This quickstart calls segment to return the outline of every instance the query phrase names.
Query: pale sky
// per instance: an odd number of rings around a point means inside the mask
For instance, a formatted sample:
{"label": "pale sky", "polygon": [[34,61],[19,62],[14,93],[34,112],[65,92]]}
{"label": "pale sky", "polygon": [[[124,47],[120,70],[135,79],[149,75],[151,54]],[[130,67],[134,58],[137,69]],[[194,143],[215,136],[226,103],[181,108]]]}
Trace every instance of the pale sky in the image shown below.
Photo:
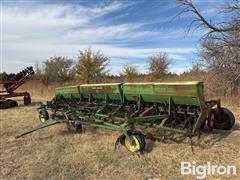
{"label": "pale sky", "polygon": [[[122,66],[126,64],[132,64],[136,65],[139,71],[143,73],[147,72],[147,59],[150,55],[155,54],[161,51],[168,53],[171,60],[170,71],[179,73],[191,67],[193,61],[197,59],[197,48],[199,44],[199,40],[204,31],[192,31],[187,34],[186,31],[187,26],[193,18],[192,13],[186,14],[171,21],[170,20],[183,9],[173,1],[158,0],[146,1],[141,0],[137,1],[92,1],[3,1],[1,5],[1,70],[8,72],[18,72],[30,65],[34,66],[36,62],[41,63],[53,55],[66,56],[75,60],[79,49],[82,50],[90,47],[94,50],[100,50],[106,55],[111,57],[110,68],[110,74],[121,74]],[[216,16],[217,7],[224,3],[221,1],[208,1],[192,1],[208,19],[219,20],[220,17]]]}

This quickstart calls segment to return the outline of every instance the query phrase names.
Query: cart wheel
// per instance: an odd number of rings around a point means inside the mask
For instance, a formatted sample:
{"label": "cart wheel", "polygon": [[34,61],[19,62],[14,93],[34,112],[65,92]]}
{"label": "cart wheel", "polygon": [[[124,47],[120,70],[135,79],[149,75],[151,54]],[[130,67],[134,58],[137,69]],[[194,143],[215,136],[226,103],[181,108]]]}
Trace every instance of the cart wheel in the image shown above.
{"label": "cart wheel", "polygon": [[143,151],[145,147],[145,139],[143,135],[139,134],[135,134],[133,135],[129,135],[130,143],[128,139],[127,141],[127,138],[125,138],[124,143],[125,147],[131,152],[135,153],[139,152],[143,152]]}
{"label": "cart wheel", "polygon": [[226,108],[223,108],[219,109],[218,108],[214,109],[214,110],[216,114],[216,120],[214,122],[213,128],[218,129],[224,130],[228,130],[232,129],[233,125],[234,127],[235,122],[235,118],[232,112]]}
{"label": "cart wheel", "polygon": [[49,120],[49,115],[46,109],[43,109],[39,111],[39,120],[43,123]]}
{"label": "cart wheel", "polygon": [[30,95],[26,95],[26,97],[25,95],[23,99],[24,101],[24,105],[30,105],[31,103],[31,96]]}
{"label": "cart wheel", "polygon": [[81,124],[78,122],[79,120],[78,116],[75,114],[70,114],[68,117],[69,120],[71,120],[67,122],[67,128],[70,132],[74,133],[78,133],[82,132],[82,124]]}

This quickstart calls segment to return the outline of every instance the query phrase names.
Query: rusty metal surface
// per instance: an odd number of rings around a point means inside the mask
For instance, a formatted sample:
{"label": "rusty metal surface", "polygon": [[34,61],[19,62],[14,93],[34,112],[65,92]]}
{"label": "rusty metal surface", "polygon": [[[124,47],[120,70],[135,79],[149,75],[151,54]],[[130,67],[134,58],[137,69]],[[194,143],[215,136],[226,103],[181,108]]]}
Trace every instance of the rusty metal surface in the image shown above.
{"label": "rusty metal surface", "polygon": [[3,82],[3,86],[5,89],[4,91],[0,91],[0,101],[1,105],[0,108],[9,108],[7,104],[4,104],[7,102],[6,98],[16,97],[23,96],[25,100],[26,96],[29,100],[30,98],[30,94],[27,92],[13,92],[22,85],[23,85],[26,80],[30,75],[34,74],[34,71],[32,67],[28,67],[22,71],[14,76],[14,77],[9,80],[5,82]]}
{"label": "rusty metal surface", "polygon": [[34,74],[33,68],[32,67],[28,67],[22,71],[14,76],[13,78],[8,81],[4,82],[3,85],[3,86],[9,94],[12,93],[25,82],[26,78],[33,74]]}

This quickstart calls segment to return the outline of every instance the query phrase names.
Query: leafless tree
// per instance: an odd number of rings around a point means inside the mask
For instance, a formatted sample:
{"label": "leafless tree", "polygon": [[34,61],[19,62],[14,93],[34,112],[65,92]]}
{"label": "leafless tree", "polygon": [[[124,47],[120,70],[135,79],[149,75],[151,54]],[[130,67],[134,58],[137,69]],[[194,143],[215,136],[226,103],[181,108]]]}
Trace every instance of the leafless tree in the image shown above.
{"label": "leafless tree", "polygon": [[195,24],[197,28],[198,27],[203,26],[207,29],[209,30],[207,34],[210,34],[218,32],[218,33],[231,32],[236,31],[240,31],[240,18],[239,20],[240,12],[240,7],[239,0],[235,0],[232,2],[225,5],[221,7],[219,13],[232,13],[232,17],[230,21],[220,22],[214,24],[206,19],[192,2],[191,0],[177,0],[177,1],[180,5],[184,7],[184,8],[179,14],[190,12],[194,14],[196,18],[191,22],[189,27],[191,28],[191,26]]}
{"label": "leafless tree", "polygon": [[221,6],[218,11],[218,14],[225,13],[228,18],[221,22],[215,22],[214,24],[212,20],[207,20],[204,16],[193,3],[191,0],[177,0],[180,5],[184,7],[183,11],[180,13],[186,13],[190,12],[194,14],[195,18],[189,25],[189,30],[194,24],[196,29],[202,27],[208,31],[202,37],[200,42],[201,46],[199,53],[203,64],[211,75],[208,79],[211,79],[215,87],[219,87],[219,80],[221,85],[224,80],[224,84],[226,91],[222,92],[225,96],[227,92],[232,96],[238,93],[240,84],[240,5],[239,0],[234,0],[226,4]]}
{"label": "leafless tree", "polygon": [[101,82],[106,75],[108,71],[107,68],[107,66],[110,60],[110,58],[106,56],[102,53],[99,51],[93,51],[93,50],[89,48],[82,51],[80,49],[78,56],[79,63],[76,66],[76,72],[80,79],[82,83],[92,83]]}
{"label": "leafless tree", "polygon": [[167,73],[168,67],[170,63],[170,61],[167,54],[165,53],[159,52],[161,53],[159,53],[155,55],[150,56],[148,59],[149,67],[149,71],[150,75],[154,77],[155,78],[160,78],[166,75]]}

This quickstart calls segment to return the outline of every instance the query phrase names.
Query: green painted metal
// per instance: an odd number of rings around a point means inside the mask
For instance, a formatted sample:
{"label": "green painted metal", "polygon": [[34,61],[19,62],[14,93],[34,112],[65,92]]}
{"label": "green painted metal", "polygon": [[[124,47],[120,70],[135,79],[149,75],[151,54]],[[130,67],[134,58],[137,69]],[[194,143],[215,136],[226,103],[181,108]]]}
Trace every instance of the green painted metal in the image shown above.
{"label": "green painted metal", "polygon": [[128,101],[138,101],[140,97],[144,102],[163,103],[167,103],[170,96],[174,104],[188,105],[197,106],[203,107],[204,103],[204,91],[203,82],[181,82],[177,83],[125,83],[123,84],[119,83],[97,84],[86,84],[78,86],[73,86],[58,88],[56,88],[56,96],[61,95],[66,98],[72,98],[70,97],[78,98],[82,97],[84,101],[89,101],[99,100],[107,102],[108,100],[112,100],[119,101],[123,104],[123,100]]}
{"label": "green painted metal", "polygon": [[126,101],[138,101],[140,97],[142,98],[144,102],[163,103],[168,103],[169,98],[170,96],[174,104],[184,105],[201,106],[201,108],[204,104],[204,100],[203,83],[201,82],[182,82],[180,83],[127,83],[123,84],[123,90]]}
{"label": "green painted metal", "polygon": [[122,84],[120,83],[110,83],[106,84],[88,84],[80,85],[80,89],[82,97],[87,100],[91,99],[92,101],[97,100],[101,100],[106,102],[109,100],[119,101],[122,102]]}
{"label": "green painted metal", "polygon": [[68,99],[71,98],[80,98],[80,91],[79,86],[70,86],[66,87],[60,87],[55,89],[55,95],[58,96],[63,96],[63,97]]}
{"label": "green painted metal", "polygon": [[61,122],[61,120],[58,121],[54,120],[51,120],[47,121],[44,123],[39,124],[36,126],[32,128],[28,128],[21,132],[16,135],[15,137],[18,138],[22,136],[26,135],[35,131],[41,129],[54,125]]}
{"label": "green painted metal", "polygon": [[[104,119],[109,119],[110,115],[115,117],[111,118],[120,122],[125,122],[129,124],[140,124],[146,126],[152,126],[156,122],[161,123],[161,132],[165,128],[165,130],[172,130],[172,128],[166,127],[164,127],[164,122],[170,117],[171,113],[171,105],[182,105],[199,107],[201,109],[205,109],[204,105],[205,103],[204,99],[203,82],[193,81],[195,82],[186,82],[164,83],[123,83],[125,84],[118,83],[96,84],[85,84],[78,86],[74,86],[59,88],[56,89],[56,96],[61,96],[67,99],[69,98],[78,99],[80,103],[85,103],[94,102],[100,105],[98,107],[92,108],[88,108],[80,106],[76,108],[72,107],[66,111],[62,110],[66,113],[71,112],[78,112],[84,116],[89,115],[95,115],[95,121],[97,121],[97,118]],[[153,103],[168,104],[169,106],[168,114],[157,115],[142,117],[124,117],[123,112],[122,112],[122,117],[118,116],[114,116],[125,106],[125,104],[130,102],[135,103]],[[110,102],[118,105],[114,111],[110,113],[107,105]],[[202,114],[200,118],[194,126],[194,133],[196,132],[199,126],[203,119]],[[109,126],[100,126],[103,127],[109,128]],[[179,132],[183,132],[182,130],[178,130]],[[204,113],[204,117],[207,115]]]}

